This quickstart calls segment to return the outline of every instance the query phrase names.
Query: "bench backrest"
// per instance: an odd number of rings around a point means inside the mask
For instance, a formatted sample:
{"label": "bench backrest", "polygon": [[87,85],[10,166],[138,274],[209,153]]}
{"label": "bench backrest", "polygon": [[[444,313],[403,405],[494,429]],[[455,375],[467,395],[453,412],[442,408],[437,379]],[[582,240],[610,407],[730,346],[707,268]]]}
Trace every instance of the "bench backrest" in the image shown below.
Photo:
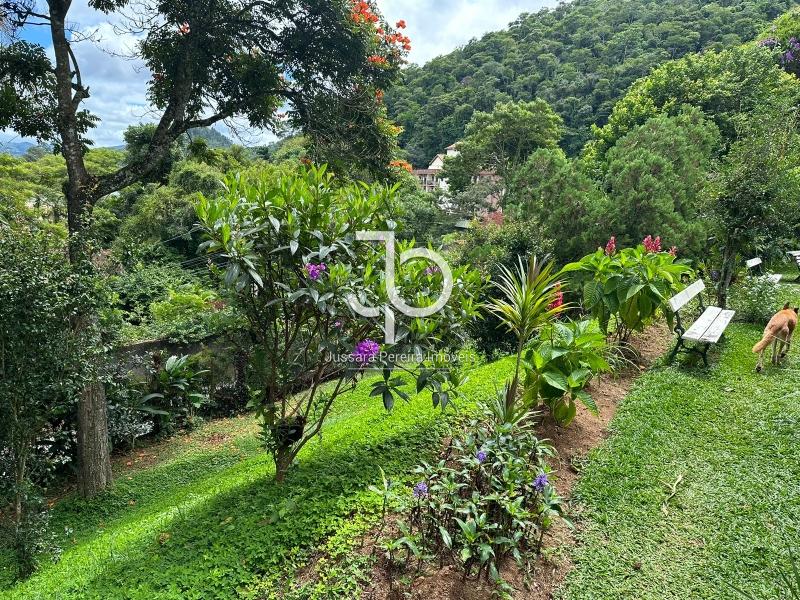
{"label": "bench backrest", "polygon": [[682,308],[705,289],[705,285],[702,279],[696,281],[679,293],[670,299],[668,303],[673,312],[676,312]]}
{"label": "bench backrest", "polygon": [[748,269],[751,269],[758,266],[762,264],[763,260],[759,257],[757,257],[746,261],[746,263],[745,263]]}

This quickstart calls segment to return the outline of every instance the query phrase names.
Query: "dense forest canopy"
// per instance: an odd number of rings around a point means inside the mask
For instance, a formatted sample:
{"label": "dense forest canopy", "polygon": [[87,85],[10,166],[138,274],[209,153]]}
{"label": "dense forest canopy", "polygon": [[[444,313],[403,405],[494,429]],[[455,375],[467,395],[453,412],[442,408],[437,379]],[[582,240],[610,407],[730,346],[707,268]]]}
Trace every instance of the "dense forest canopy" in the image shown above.
{"label": "dense forest canopy", "polygon": [[615,103],[635,81],[666,61],[707,49],[721,50],[752,40],[765,30],[776,17],[799,3],[792,0],[678,0],[663,2],[656,0],[577,0],[554,9],[521,15],[507,30],[491,33],[447,55],[436,58],[423,67],[412,66],[404,71],[404,81],[385,95],[390,114],[404,129],[400,141],[414,166],[425,165],[441,149],[460,139],[474,111],[489,111],[497,102],[526,101],[538,98],[546,100],[565,121],[566,131],[562,145],[569,155],[576,155],[590,136],[591,124],[604,125]]}

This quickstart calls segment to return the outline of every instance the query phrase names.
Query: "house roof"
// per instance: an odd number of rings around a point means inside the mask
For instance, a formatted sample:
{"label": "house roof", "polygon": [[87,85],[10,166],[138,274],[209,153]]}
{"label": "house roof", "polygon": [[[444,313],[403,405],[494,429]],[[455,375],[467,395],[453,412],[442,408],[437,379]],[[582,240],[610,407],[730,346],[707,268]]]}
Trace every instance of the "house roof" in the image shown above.
{"label": "house roof", "polygon": [[457,149],[457,144],[455,143],[445,148],[447,149],[444,150],[453,150]]}

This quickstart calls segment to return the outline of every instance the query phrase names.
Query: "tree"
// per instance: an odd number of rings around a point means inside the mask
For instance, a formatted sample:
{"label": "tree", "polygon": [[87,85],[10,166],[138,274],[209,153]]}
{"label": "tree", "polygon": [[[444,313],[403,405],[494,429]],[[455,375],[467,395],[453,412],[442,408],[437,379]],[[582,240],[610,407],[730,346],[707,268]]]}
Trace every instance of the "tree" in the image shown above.
{"label": "tree", "polygon": [[[129,14],[128,27],[142,36],[137,53],[154,75],[148,85],[149,101],[161,112],[146,151],[107,175],[91,172],[85,160],[89,131],[98,121],[82,105],[91,92],[72,47],[82,37],[68,33],[68,24],[72,0],[47,0],[47,10],[40,13],[34,0],[19,0],[0,4],[0,19],[17,31],[24,27],[48,26],[53,47],[54,64],[41,45],[15,40],[0,49],[0,128],[10,128],[22,135],[54,143],[65,158],[68,178],[65,185],[71,261],[87,263],[88,254],[83,235],[95,204],[101,197],[151,177],[161,168],[175,140],[189,130],[244,115],[252,127],[272,128],[286,119],[308,135],[319,147],[334,146],[340,158],[351,156],[378,174],[386,169],[393,149],[378,92],[392,81],[410,42],[383,21],[369,2],[344,0],[311,0],[302,4],[277,0],[201,0],[188,3],[176,0],[154,3],[137,0],[89,0],[90,8],[107,13]],[[89,497],[107,487],[111,479],[104,390],[96,381],[84,389],[79,406],[80,489]],[[349,115],[348,126],[331,127],[328,119],[332,113]],[[92,330],[93,315],[85,315],[75,326]],[[355,153],[348,151],[340,136],[357,141]],[[277,110],[286,104],[286,114]]]}
{"label": "tree", "polygon": [[525,103],[505,103],[497,105],[491,113],[475,112],[466,130],[466,135],[458,144],[458,156],[447,158],[443,175],[455,192],[463,191],[481,171],[490,171],[506,182],[515,168],[522,164],[536,148],[556,148],[562,134],[562,120],[545,101],[537,100]]}
{"label": "tree", "polygon": [[[434,406],[445,408],[457,392],[458,379],[454,361],[442,361],[434,356],[440,350],[459,347],[466,324],[477,315],[477,296],[483,284],[480,275],[468,266],[452,270],[453,294],[440,305],[446,273],[426,260],[410,258],[403,265],[403,253],[412,249],[412,242],[399,242],[392,278],[387,277],[388,252],[356,238],[359,231],[393,231],[397,209],[396,188],[336,180],[322,167],[312,167],[271,179],[262,176],[251,180],[240,177],[227,179],[227,193],[216,199],[200,198],[198,216],[208,238],[207,251],[224,253],[230,260],[225,268],[217,271],[223,284],[232,292],[247,319],[259,386],[258,412],[263,421],[263,438],[275,461],[277,480],[282,482],[299,451],[319,433],[337,398],[371,367],[384,374],[373,386],[371,396],[381,398],[386,409],[391,410],[396,397],[407,399],[405,374],[413,376],[415,393],[430,389]],[[407,302],[430,310],[416,318],[395,312],[400,291]],[[378,318],[367,318],[355,310],[353,302],[375,309]],[[396,289],[381,284],[390,280]]]}
{"label": "tree", "polygon": [[796,0],[742,0],[719,2],[704,0],[672,0],[663,3],[650,0],[586,0],[560,3],[556,6],[520,15],[507,29],[489,33],[419,67],[404,69],[402,84],[389,90],[386,97],[390,115],[404,128],[399,141],[415,165],[427,165],[442,148],[461,138],[474,111],[490,111],[498,103],[542,98],[565,120],[565,134],[561,144],[568,156],[575,157],[592,136],[591,125],[604,125],[618,100],[624,96],[632,84],[661,65],[691,53],[723,50],[752,40],[778,16],[796,5]]}
{"label": "tree", "polygon": [[635,246],[648,235],[660,235],[669,245],[701,252],[708,238],[708,233],[700,223],[698,211],[699,200],[714,153],[719,149],[720,142],[718,129],[698,108],[686,107],[676,116],[660,115],[635,128],[619,140],[607,155],[605,184],[608,200],[602,212],[606,236],[615,235],[620,246]]}
{"label": "tree", "polygon": [[717,289],[719,307],[726,307],[729,286],[736,269],[736,260],[741,252],[752,247],[760,239],[767,237],[775,238],[790,231],[793,224],[792,217],[800,203],[800,160],[798,126],[798,114],[794,108],[782,111],[761,114],[739,126],[739,138],[732,146],[729,152],[718,164],[712,174],[706,197],[709,225],[717,231],[716,246],[721,256],[721,271]]}
{"label": "tree", "polygon": [[676,116],[686,104],[700,108],[707,117],[714,121],[720,132],[724,149],[738,137],[737,122],[750,113],[779,108],[785,104],[800,102],[800,81],[784,72],[776,65],[770,50],[754,44],[727,49],[723,51],[689,55],[677,61],[667,63],[635,83],[624,97],[616,104],[607,124],[593,129],[593,139],[584,150],[584,156],[593,168],[601,171],[606,162],[605,155],[621,138],[650,119],[661,114]]}
{"label": "tree", "polygon": [[562,150],[543,148],[535,151],[514,173],[508,186],[507,213],[526,220],[535,219],[539,221],[544,237],[557,241],[553,249],[555,257],[562,263],[571,261],[589,252],[609,235],[603,223],[603,212],[608,202],[598,183],[585,174],[577,160],[567,158]]}

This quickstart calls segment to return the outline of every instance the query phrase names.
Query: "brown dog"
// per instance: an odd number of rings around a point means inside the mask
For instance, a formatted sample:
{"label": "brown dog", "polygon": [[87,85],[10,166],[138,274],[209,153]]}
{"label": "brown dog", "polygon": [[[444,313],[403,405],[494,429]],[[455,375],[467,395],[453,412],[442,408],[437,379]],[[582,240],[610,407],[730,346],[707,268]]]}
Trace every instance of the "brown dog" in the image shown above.
{"label": "brown dog", "polygon": [[777,365],[788,353],[790,349],[792,336],[798,322],[798,308],[791,309],[788,302],[781,311],[774,315],[767,325],[762,340],[753,347],[752,351],[759,354],[759,358],[756,371],[761,372],[763,368],[763,357],[764,351],[771,342],[773,347],[772,360],[772,364]]}

